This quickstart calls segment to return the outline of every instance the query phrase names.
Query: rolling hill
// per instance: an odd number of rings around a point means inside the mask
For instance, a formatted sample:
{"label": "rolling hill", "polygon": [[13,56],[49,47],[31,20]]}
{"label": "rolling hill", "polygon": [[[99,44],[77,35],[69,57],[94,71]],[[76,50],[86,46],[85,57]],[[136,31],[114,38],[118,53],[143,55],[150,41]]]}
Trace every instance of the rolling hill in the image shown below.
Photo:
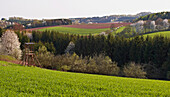
{"label": "rolling hill", "polygon": [[114,24],[114,27],[120,27],[125,26],[130,24],[132,23],[99,23],[97,24],[85,24],[69,25],[64,25],[52,27],[43,28],[37,29],[39,28],[35,29],[27,29],[27,31],[32,30],[44,31],[48,30],[55,31],[63,33],[69,33],[74,34],[87,35],[91,34],[95,35],[100,33],[102,32],[106,32],[104,31],[110,30],[111,25]]}
{"label": "rolling hill", "polygon": [[127,78],[111,76],[97,75],[90,74],[74,73],[57,71],[44,69],[36,67],[32,67],[22,66],[15,64],[9,63],[2,61],[0,61],[0,96],[8,96],[12,97],[27,96],[51,96],[55,97],[62,96],[72,96],[76,97],[83,96],[94,96],[99,97],[99,96],[103,97],[120,96],[124,97],[130,96],[128,97],[137,96],[144,96],[142,97],[152,96],[156,97],[160,96],[169,97],[170,95],[170,81],[153,80],[143,79]]}

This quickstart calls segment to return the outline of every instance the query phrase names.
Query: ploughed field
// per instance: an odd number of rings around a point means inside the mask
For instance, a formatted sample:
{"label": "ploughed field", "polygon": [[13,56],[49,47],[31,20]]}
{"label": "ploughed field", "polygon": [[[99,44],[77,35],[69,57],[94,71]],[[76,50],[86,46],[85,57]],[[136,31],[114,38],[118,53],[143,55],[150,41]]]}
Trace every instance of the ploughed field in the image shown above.
{"label": "ploughed field", "polygon": [[75,96],[73,97],[80,96],[85,96],[90,97],[88,96],[103,97],[112,97],[117,96],[128,97],[126,96],[132,97],[141,96],[145,97],[149,96],[156,97],[161,96],[166,97],[170,97],[170,81],[153,80],[143,79],[127,78],[111,76],[97,75],[90,74],[76,73],[64,72],[52,70],[49,70],[36,67],[32,67],[22,66],[15,64],[9,63],[2,61],[0,61],[0,96],[2,97],[7,96],[11,97],[30,96],[51,96],[55,97],[62,96]]}

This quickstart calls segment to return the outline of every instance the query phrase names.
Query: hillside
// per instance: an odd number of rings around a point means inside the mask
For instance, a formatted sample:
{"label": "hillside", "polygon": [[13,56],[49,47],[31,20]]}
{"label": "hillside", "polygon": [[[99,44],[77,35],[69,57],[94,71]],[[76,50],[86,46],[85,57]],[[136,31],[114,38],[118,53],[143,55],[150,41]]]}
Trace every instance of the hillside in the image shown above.
{"label": "hillside", "polygon": [[39,31],[46,31],[47,30],[54,31],[62,33],[78,34],[83,35],[96,34],[98,34],[104,31],[109,30],[109,28],[101,29],[86,29],[78,28],[64,27],[51,27],[47,28],[37,30]]}
{"label": "hillside", "polygon": [[144,79],[126,78],[110,76],[96,75],[89,74],[75,73],[63,72],[44,69],[39,68],[35,67],[27,67],[1,61],[0,62],[0,96],[17,96],[15,97],[22,96],[98,96],[96,97],[103,96],[109,96],[107,97],[114,96],[127,96],[131,97],[134,96],[160,96],[169,97],[170,95],[170,82],[168,81],[152,80]]}
{"label": "hillside", "polygon": [[87,17],[83,18],[85,17],[81,18],[70,18],[70,21],[71,19],[73,23],[102,23],[117,22],[132,21],[132,20],[140,17],[140,16],[144,16],[152,13],[150,12],[142,12],[140,13],[139,13],[135,15],[113,15],[98,17]]}
{"label": "hillside", "polygon": [[27,29],[27,31],[36,30],[40,31],[44,31],[48,30],[53,31],[64,33],[76,34],[85,35],[94,34],[98,34],[102,32],[107,32],[107,30],[111,30],[110,29],[113,24],[114,28],[125,26],[130,24],[132,23],[98,23],[96,24],[82,24],[68,25],[64,25],[52,27],[42,28],[31,29]]}
{"label": "hillside", "polygon": [[166,19],[170,19],[170,12],[158,12],[160,13],[155,13],[144,16],[142,16],[135,20],[135,21],[144,20],[155,20],[155,21],[159,18]]}
{"label": "hillside", "polygon": [[170,38],[170,31],[160,31],[162,32],[157,32],[148,34],[142,35],[145,37],[150,36],[151,37],[158,36],[162,36]]}

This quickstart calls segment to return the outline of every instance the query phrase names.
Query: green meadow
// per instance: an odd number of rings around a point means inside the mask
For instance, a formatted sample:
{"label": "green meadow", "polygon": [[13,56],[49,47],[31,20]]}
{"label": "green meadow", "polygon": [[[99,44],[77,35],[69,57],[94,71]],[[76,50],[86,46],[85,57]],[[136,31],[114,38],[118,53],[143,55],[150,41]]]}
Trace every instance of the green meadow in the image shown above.
{"label": "green meadow", "polygon": [[69,96],[76,97],[84,96],[89,97],[89,96],[100,97],[115,97],[119,96],[126,97],[145,97],[149,96],[156,97],[170,97],[170,81],[152,80],[144,79],[128,78],[122,77],[108,76],[100,75],[88,74],[78,73],[64,72],[52,70],[49,70],[36,67],[32,67],[22,66],[17,64],[9,63],[2,61],[0,61],[0,97],[19,97],[28,96],[26,97],[35,96],[39,97],[43,96],[47,96],[58,97],[64,96],[71,97]]}
{"label": "green meadow", "polygon": [[163,31],[161,32],[157,32],[148,34],[142,35],[145,37],[150,36],[151,37],[158,36],[162,36],[170,38],[170,31]]}
{"label": "green meadow", "polygon": [[56,31],[62,33],[66,33],[75,34],[86,35],[93,34],[95,34],[93,35],[98,34],[104,31],[109,30],[109,28],[101,29],[86,29],[78,28],[64,27],[51,27],[47,28],[40,29],[37,31],[47,31],[45,30]]}

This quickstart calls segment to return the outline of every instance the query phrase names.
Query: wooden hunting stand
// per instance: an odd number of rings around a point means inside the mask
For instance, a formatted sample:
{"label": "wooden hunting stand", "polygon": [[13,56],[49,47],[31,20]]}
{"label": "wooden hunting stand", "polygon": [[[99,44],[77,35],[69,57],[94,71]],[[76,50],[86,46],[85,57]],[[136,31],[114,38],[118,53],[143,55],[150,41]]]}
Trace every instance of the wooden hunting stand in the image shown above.
{"label": "wooden hunting stand", "polygon": [[31,66],[31,65],[35,66],[36,65],[36,61],[40,67],[40,64],[34,52],[34,44],[36,43],[25,43],[24,48],[25,46],[24,58],[23,56],[23,61],[22,65],[26,65]]}

